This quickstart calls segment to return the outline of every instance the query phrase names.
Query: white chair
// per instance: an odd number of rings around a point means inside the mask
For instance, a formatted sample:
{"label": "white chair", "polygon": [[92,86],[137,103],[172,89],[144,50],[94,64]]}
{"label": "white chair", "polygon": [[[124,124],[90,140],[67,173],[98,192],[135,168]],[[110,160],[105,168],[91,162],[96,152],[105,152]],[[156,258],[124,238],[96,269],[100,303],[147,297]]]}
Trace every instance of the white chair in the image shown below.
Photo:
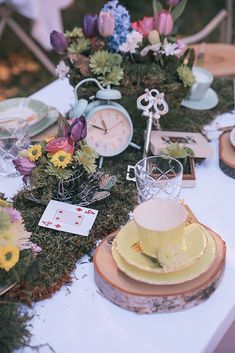
{"label": "white chair", "polygon": [[187,45],[197,43],[202,41],[203,40],[212,32],[219,26],[220,26],[220,36],[219,41],[222,43],[232,44],[232,36],[233,14],[233,0],[226,0],[226,7],[225,9],[221,9],[217,15],[201,30],[198,32],[190,36],[186,37],[182,39],[185,44]]}

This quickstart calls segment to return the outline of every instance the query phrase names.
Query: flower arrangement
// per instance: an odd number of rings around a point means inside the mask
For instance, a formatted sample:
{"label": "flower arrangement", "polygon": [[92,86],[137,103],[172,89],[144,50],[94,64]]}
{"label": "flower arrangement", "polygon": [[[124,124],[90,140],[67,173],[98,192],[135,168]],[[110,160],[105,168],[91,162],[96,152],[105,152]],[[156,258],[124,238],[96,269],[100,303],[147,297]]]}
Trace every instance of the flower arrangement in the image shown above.
{"label": "flower arrangement", "polygon": [[[87,131],[86,120],[82,115],[80,118],[70,119],[61,118],[59,124],[59,131],[58,136],[53,136],[31,146],[27,150],[21,151],[20,157],[13,161],[16,169],[23,177],[25,188],[29,191],[28,198],[36,202],[48,203],[52,198],[82,205],[87,205],[98,200],[109,196],[109,190],[116,180],[114,176],[112,178],[105,174],[97,172],[96,159],[100,156],[84,141]],[[105,183],[104,180],[111,178],[113,183]]]}
{"label": "flower arrangement", "polygon": [[35,253],[40,252],[41,249],[37,245],[30,242],[30,233],[26,232],[22,223],[21,214],[17,210],[12,207],[12,205],[3,199],[0,199],[0,280],[2,277],[2,271],[10,271],[19,262],[20,258],[20,254],[22,250],[28,249],[32,249]]}
{"label": "flower arrangement", "polygon": [[[141,20],[132,23],[127,9],[116,0],[111,0],[106,3],[98,15],[86,14],[83,19],[82,28],[75,28],[64,33],[53,31],[50,36],[52,47],[63,57],[56,69],[57,75],[61,78],[68,76],[74,86],[80,79],[91,76],[97,78],[103,86],[112,85],[119,85],[127,87],[141,83],[158,86],[162,83],[176,82],[186,88],[191,87],[195,80],[191,70],[194,58],[191,50],[185,50],[183,43],[172,35],[174,23],[184,10],[187,0],[166,0],[167,8],[164,9],[160,1],[154,0],[154,17],[146,16]],[[188,56],[188,60],[184,59]]]}

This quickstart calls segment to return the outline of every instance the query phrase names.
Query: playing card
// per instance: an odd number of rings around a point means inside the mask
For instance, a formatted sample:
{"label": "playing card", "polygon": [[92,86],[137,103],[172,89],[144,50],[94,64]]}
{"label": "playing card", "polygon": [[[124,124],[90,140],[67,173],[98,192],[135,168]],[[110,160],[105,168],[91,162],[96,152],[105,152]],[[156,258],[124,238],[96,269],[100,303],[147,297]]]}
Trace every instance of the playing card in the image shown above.
{"label": "playing card", "polygon": [[97,210],[87,208],[62,202],[51,200],[48,204],[39,222],[39,226],[40,226],[57,230],[71,233],[84,236],[88,236],[89,232],[92,227],[98,213]]}

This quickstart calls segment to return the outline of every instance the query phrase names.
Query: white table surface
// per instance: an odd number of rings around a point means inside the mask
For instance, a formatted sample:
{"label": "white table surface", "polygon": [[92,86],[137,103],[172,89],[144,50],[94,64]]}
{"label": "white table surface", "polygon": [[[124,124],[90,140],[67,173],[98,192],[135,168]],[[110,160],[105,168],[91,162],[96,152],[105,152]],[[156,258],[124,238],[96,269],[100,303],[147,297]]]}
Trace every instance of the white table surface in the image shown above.
{"label": "white table surface", "polygon": [[[32,336],[31,345],[49,344],[40,348],[40,353],[51,352],[49,345],[53,348],[56,353],[76,353],[80,352],[107,353],[209,353],[213,351],[235,318],[235,215],[234,211],[235,181],[224,174],[218,166],[218,141],[212,143],[214,150],[214,157],[196,168],[197,180],[195,189],[182,189],[181,196],[191,208],[201,222],[207,225],[223,237],[227,245],[227,254],[226,267],[223,279],[217,290],[204,303],[185,311],[174,313],[142,315],[126,311],[109,302],[99,294],[93,278],[93,265],[84,257],[81,264],[78,263],[73,275],[74,279],[71,286],[65,286],[50,299],[36,303],[33,308],[34,316],[30,323]],[[55,107],[63,113],[69,109],[69,105],[73,100],[73,91],[66,80],[54,82],[31,96]],[[4,191],[9,197],[22,186],[20,178],[2,178],[0,180],[0,191]],[[17,351],[23,353],[33,352],[29,347]]]}

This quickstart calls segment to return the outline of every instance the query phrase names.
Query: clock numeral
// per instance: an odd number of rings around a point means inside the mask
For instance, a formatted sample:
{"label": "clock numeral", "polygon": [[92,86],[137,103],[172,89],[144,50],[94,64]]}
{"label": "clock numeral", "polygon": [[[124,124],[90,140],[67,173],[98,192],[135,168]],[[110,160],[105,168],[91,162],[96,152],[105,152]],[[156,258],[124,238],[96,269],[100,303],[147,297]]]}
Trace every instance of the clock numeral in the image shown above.
{"label": "clock numeral", "polygon": [[118,139],[121,144],[123,141],[123,140],[120,136],[119,139]]}
{"label": "clock numeral", "polygon": [[99,147],[99,143],[97,142],[95,142],[95,146],[98,148]]}
{"label": "clock numeral", "polygon": [[116,149],[116,144],[113,143],[112,145],[113,149]]}

